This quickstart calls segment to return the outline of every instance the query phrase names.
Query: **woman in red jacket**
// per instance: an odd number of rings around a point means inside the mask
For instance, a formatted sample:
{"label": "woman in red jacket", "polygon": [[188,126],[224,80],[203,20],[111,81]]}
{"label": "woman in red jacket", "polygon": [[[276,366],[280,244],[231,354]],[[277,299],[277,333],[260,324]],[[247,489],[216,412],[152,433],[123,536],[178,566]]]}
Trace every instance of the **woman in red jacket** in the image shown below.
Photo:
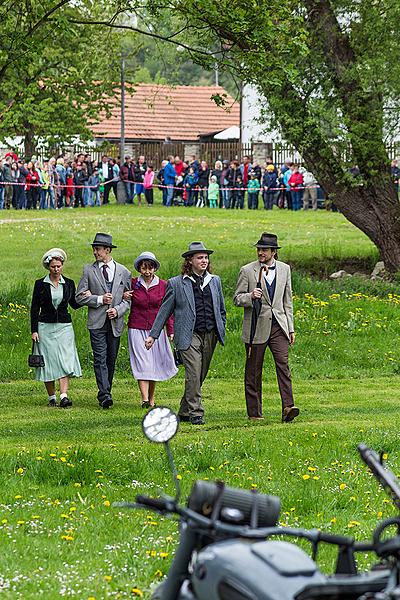
{"label": "woman in red jacket", "polygon": [[152,252],[144,252],[137,257],[134,263],[135,268],[141,275],[132,279],[131,291],[125,292],[124,299],[131,299],[131,308],[128,323],[128,341],[131,367],[134,378],[138,381],[139,388],[141,395],[142,408],[148,408],[154,405],[154,397],[156,382],[169,379],[177,373],[176,367],[168,338],[173,339],[173,316],[168,321],[166,327],[150,351],[146,350],[144,342],[148,336],[163,299],[165,293],[167,282],[158,278],[155,273],[161,265]]}
{"label": "woman in red jacket", "polygon": [[292,198],[292,209],[295,211],[300,210],[302,202],[303,190],[304,190],[303,181],[303,175],[299,171],[299,165],[295,165],[294,170],[288,181],[290,187],[290,191]]}
{"label": "woman in red jacket", "polygon": [[35,169],[33,162],[29,162],[27,165],[28,172],[26,176],[26,195],[27,201],[26,208],[36,210],[39,197],[41,189],[39,186],[39,175]]}

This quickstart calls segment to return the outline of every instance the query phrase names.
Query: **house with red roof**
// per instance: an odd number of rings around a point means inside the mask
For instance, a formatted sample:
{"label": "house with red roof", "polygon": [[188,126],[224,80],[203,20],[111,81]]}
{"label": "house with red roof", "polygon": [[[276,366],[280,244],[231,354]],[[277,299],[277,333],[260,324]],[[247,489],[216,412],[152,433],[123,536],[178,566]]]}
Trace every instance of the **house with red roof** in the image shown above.
{"label": "house with red roof", "polygon": [[[148,142],[198,142],[212,139],[214,135],[233,126],[240,126],[240,104],[220,86],[172,86],[152,84],[126,84],[125,99],[125,139],[127,143]],[[117,101],[110,117],[103,116],[92,128],[97,143],[104,141],[115,143],[119,143],[121,132],[121,107]],[[224,106],[219,106],[212,98],[216,95],[224,100]]]}

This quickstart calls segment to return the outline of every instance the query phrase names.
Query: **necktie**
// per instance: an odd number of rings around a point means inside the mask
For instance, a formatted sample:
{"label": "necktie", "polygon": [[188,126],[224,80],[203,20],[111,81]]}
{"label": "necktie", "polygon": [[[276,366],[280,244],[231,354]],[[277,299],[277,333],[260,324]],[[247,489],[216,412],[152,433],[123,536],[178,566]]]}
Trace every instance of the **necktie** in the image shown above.
{"label": "necktie", "polygon": [[109,282],[108,269],[108,267],[105,263],[102,267],[103,273],[104,278],[106,282]]}

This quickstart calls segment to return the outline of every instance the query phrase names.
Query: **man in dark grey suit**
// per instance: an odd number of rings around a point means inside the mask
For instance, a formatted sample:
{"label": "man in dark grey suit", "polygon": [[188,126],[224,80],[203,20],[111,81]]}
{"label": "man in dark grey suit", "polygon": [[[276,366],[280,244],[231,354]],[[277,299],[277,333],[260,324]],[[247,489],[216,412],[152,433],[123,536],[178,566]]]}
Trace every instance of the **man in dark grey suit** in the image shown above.
{"label": "man in dark grey suit", "polygon": [[92,244],[93,252],[96,261],[92,264],[85,265],[83,273],[77,288],[76,299],[79,304],[88,306],[88,315],[87,326],[89,330],[94,362],[94,369],[98,390],[98,398],[99,404],[104,410],[113,405],[111,391],[115,365],[124,324],[124,314],[130,309],[130,301],[122,299],[124,292],[130,290],[131,284],[131,274],[127,268],[113,260],[111,253],[114,246],[112,242],[112,236],[104,233],[97,233]]}
{"label": "man in dark grey suit", "polygon": [[159,336],[169,317],[174,313],[174,345],[180,353],[185,370],[185,388],[179,411],[180,420],[196,425],[204,424],[204,410],[202,404],[201,388],[209,367],[217,341],[223,345],[225,336],[226,314],[224,300],[220,278],[209,273],[209,256],[214,251],[206,249],[202,242],[192,242],[187,252],[181,254],[185,260],[182,267],[182,274],[169,280],[163,301],[145,344],[148,350]]}

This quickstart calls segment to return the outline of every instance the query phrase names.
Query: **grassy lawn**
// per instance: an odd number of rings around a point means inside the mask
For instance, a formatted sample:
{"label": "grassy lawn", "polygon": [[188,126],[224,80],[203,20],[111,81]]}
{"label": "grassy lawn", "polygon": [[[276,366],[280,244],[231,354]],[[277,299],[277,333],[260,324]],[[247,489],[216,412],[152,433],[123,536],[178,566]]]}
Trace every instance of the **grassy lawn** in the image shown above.
{"label": "grassy lawn", "polygon": [[[196,478],[220,478],[231,484],[281,496],[282,504],[281,523],[353,534],[359,539],[367,538],[379,519],[395,512],[358,459],[355,446],[361,441],[388,452],[388,465],[400,473],[399,440],[400,411],[398,397],[400,366],[398,347],[400,289],[397,283],[370,282],[358,277],[332,282],[322,276],[347,264],[358,270],[370,270],[378,256],[371,243],[339,214],[236,211],[123,207],[112,206],[99,209],[65,210],[51,213],[3,212],[0,216],[0,238],[2,245],[0,304],[0,456],[0,595],[5,598],[117,598],[148,597],[149,588],[166,574],[177,540],[177,523],[142,512],[128,512],[111,508],[114,501],[133,500],[136,493],[174,492],[163,450],[145,441],[140,428],[139,394],[130,374],[126,337],[122,341],[115,380],[115,405],[112,411],[98,411],[84,308],[72,315],[84,376],[71,384],[72,411],[48,410],[42,384],[35,382],[26,362],[30,347],[28,306],[34,280],[43,274],[39,259],[47,248],[60,245],[69,255],[64,273],[78,280],[84,263],[92,260],[90,244],[97,230],[113,233],[116,259],[130,267],[141,250],[153,250],[161,261],[161,276],[168,277],[179,272],[180,256],[190,241],[198,238],[214,249],[213,270],[222,276],[228,307],[227,348],[217,350],[204,390],[207,424],[199,430],[184,423],[172,445],[185,496]],[[295,398],[303,413],[294,424],[281,425],[277,386],[269,358],[264,371],[265,422],[249,423],[245,417],[243,390],[244,354],[240,338],[242,312],[232,306],[231,298],[239,268],[254,257],[252,245],[263,230],[277,232],[282,248],[279,257],[293,265],[297,342],[291,353]],[[177,410],[183,382],[181,371],[175,379],[158,386],[158,401]],[[333,555],[322,551],[320,565],[328,571],[332,566]],[[362,569],[373,559],[364,556],[359,562]]]}

